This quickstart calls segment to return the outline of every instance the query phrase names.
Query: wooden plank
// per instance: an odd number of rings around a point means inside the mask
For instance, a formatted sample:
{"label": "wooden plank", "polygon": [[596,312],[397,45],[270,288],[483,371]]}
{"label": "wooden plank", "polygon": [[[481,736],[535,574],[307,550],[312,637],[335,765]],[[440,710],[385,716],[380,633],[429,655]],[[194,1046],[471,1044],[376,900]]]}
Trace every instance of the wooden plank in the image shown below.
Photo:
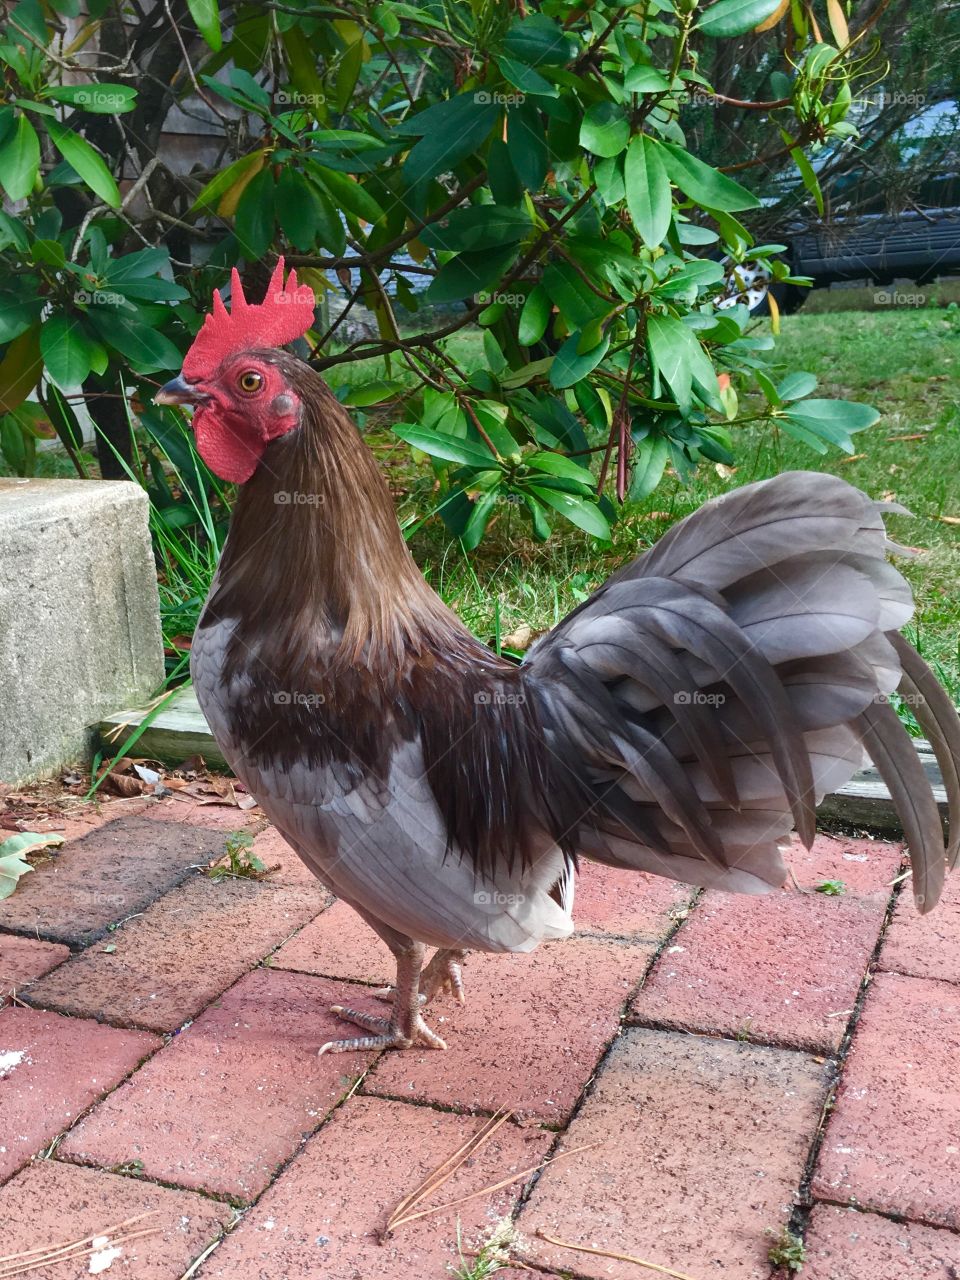
{"label": "wooden plank", "polygon": [[[179,690],[164,709],[143,732],[134,749],[137,755],[176,765],[195,755],[201,755],[209,766],[217,770],[227,770],[227,764],[209,729],[197,702],[192,684]],[[103,719],[99,726],[105,752],[116,752],[129,734],[148,714],[149,708],[122,710]]]}
{"label": "wooden plank", "polygon": [[[213,769],[225,770],[227,765],[206,723],[191,685],[180,690],[144,732],[135,748],[137,755],[174,764],[200,754]],[[859,772],[839,791],[825,797],[818,811],[820,822],[826,826],[837,823],[883,833],[903,834],[888,791],[872,764]],[[100,724],[105,750],[116,752],[126,736],[148,713],[141,708],[119,712],[104,719]],[[915,744],[943,817],[947,818],[947,803],[940,770],[928,742],[918,739]],[[118,733],[117,726],[124,726]]]}

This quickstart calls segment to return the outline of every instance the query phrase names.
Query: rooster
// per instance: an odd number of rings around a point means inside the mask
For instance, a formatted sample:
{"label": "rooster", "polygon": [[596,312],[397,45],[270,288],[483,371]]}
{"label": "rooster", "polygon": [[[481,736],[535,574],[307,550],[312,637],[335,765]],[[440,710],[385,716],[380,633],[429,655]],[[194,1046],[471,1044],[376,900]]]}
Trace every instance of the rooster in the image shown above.
{"label": "rooster", "polygon": [[[425,582],[400,533],[386,482],[342,405],[312,368],[281,349],[314,324],[314,294],[291,273],[285,287],[281,259],[262,305],[249,305],[234,271],[229,314],[218,295],[177,376],[156,395],[158,403],[191,405],[198,452],[217,475],[240,486],[229,535],[193,640],[191,670],[199,703],[227,761],[307,866],[377,932],[397,960],[388,1018],[334,1006],[365,1034],[324,1044],[320,1052],[445,1045],[423,1018],[426,1004],[443,990],[463,1000],[461,961],[468,950],[524,952],[571,932],[577,857],[731,891],[767,893],[787,878],[781,850],[793,827],[808,848],[815,834],[815,804],[872,758],[896,802],[911,853],[914,893],[920,912],[931,910],[960,848],[960,721],[949,697],[899,630],[912,614],[911,589],[888,560],[882,504],[829,474],[797,472],[746,486],[707,503],[616,574],[532,647],[519,667],[482,645]],[[949,847],[927,777],[890,701],[896,689],[908,698],[940,761],[950,802]]]}

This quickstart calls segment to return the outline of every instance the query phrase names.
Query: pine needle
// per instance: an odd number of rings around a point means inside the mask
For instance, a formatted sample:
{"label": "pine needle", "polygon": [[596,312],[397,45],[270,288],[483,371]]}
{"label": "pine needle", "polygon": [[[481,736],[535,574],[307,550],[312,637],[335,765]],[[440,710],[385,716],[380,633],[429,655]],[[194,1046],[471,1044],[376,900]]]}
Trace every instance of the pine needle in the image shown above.
{"label": "pine needle", "polygon": [[445,1183],[461,1165],[483,1145],[514,1113],[510,1110],[502,1109],[490,1118],[450,1156],[442,1164],[432,1171],[416,1189],[398,1203],[391,1212],[381,1236],[385,1238],[394,1228],[407,1211]]}
{"label": "pine needle", "polygon": [[[82,1239],[51,1246],[41,1246],[0,1258],[0,1280],[7,1280],[61,1262],[74,1261],[99,1252],[101,1248],[113,1248],[148,1235],[159,1233],[162,1228],[155,1226],[142,1228],[122,1234],[118,1234],[123,1228],[160,1211],[155,1209],[133,1217],[113,1227],[102,1230]],[[109,1243],[103,1246],[94,1246],[93,1242],[105,1238]]]}
{"label": "pine needle", "polygon": [[418,1212],[406,1215],[394,1221],[394,1227],[398,1227],[412,1221],[456,1207],[479,1196],[492,1194],[532,1174],[565,1157],[577,1154],[601,1144],[599,1141],[588,1145],[562,1152],[497,1183],[486,1186],[459,1198]]}
{"label": "pine needle", "polygon": [[669,1277],[673,1280],[694,1280],[694,1278],[684,1273],[629,1255],[617,1252],[602,1250],[588,1246],[570,1243],[551,1237],[542,1230],[537,1230],[538,1237],[556,1246],[570,1250],[586,1252],[594,1255],[628,1262]]}

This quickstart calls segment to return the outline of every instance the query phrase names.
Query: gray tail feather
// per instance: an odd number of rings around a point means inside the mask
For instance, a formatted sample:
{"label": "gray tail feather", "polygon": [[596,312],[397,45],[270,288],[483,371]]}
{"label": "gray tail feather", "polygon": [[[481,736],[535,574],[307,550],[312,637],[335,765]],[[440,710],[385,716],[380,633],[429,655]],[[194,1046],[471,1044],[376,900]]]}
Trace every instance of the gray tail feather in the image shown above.
{"label": "gray tail feather", "polygon": [[[578,834],[579,851],[595,860],[745,892],[765,891],[786,878],[780,848],[793,823],[808,847],[814,838],[816,803],[851,777],[869,753],[892,794],[910,848],[916,904],[924,913],[936,905],[946,868],[960,857],[960,717],[932,672],[897,630],[912,614],[908,584],[888,561],[881,505],[838,478],[812,473],[790,473],[732,492],[679,523],[651,550],[625,567],[530,651],[524,665],[525,679],[537,702],[558,788],[578,787],[582,813]],[[949,844],[945,851],[939,810],[910,738],[888,701],[897,688],[908,697],[941,765],[949,802]]]}

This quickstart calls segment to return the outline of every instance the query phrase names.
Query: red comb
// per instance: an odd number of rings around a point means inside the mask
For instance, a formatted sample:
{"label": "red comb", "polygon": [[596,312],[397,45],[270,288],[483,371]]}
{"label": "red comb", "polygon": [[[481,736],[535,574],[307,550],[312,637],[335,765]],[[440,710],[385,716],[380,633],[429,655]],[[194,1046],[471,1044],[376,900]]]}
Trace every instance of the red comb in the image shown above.
{"label": "red comb", "polygon": [[281,256],[271,277],[263,303],[256,305],[247,304],[237,270],[233,269],[231,279],[231,311],[227,311],[219,291],[214,293],[212,313],[208,314],[183,363],[183,376],[190,382],[211,374],[228,355],[252,348],[268,348],[281,346],[303,335],[314,323],[315,295],[308,285],[297,286],[296,271],[291,270],[285,288],[283,282],[284,261]]}

